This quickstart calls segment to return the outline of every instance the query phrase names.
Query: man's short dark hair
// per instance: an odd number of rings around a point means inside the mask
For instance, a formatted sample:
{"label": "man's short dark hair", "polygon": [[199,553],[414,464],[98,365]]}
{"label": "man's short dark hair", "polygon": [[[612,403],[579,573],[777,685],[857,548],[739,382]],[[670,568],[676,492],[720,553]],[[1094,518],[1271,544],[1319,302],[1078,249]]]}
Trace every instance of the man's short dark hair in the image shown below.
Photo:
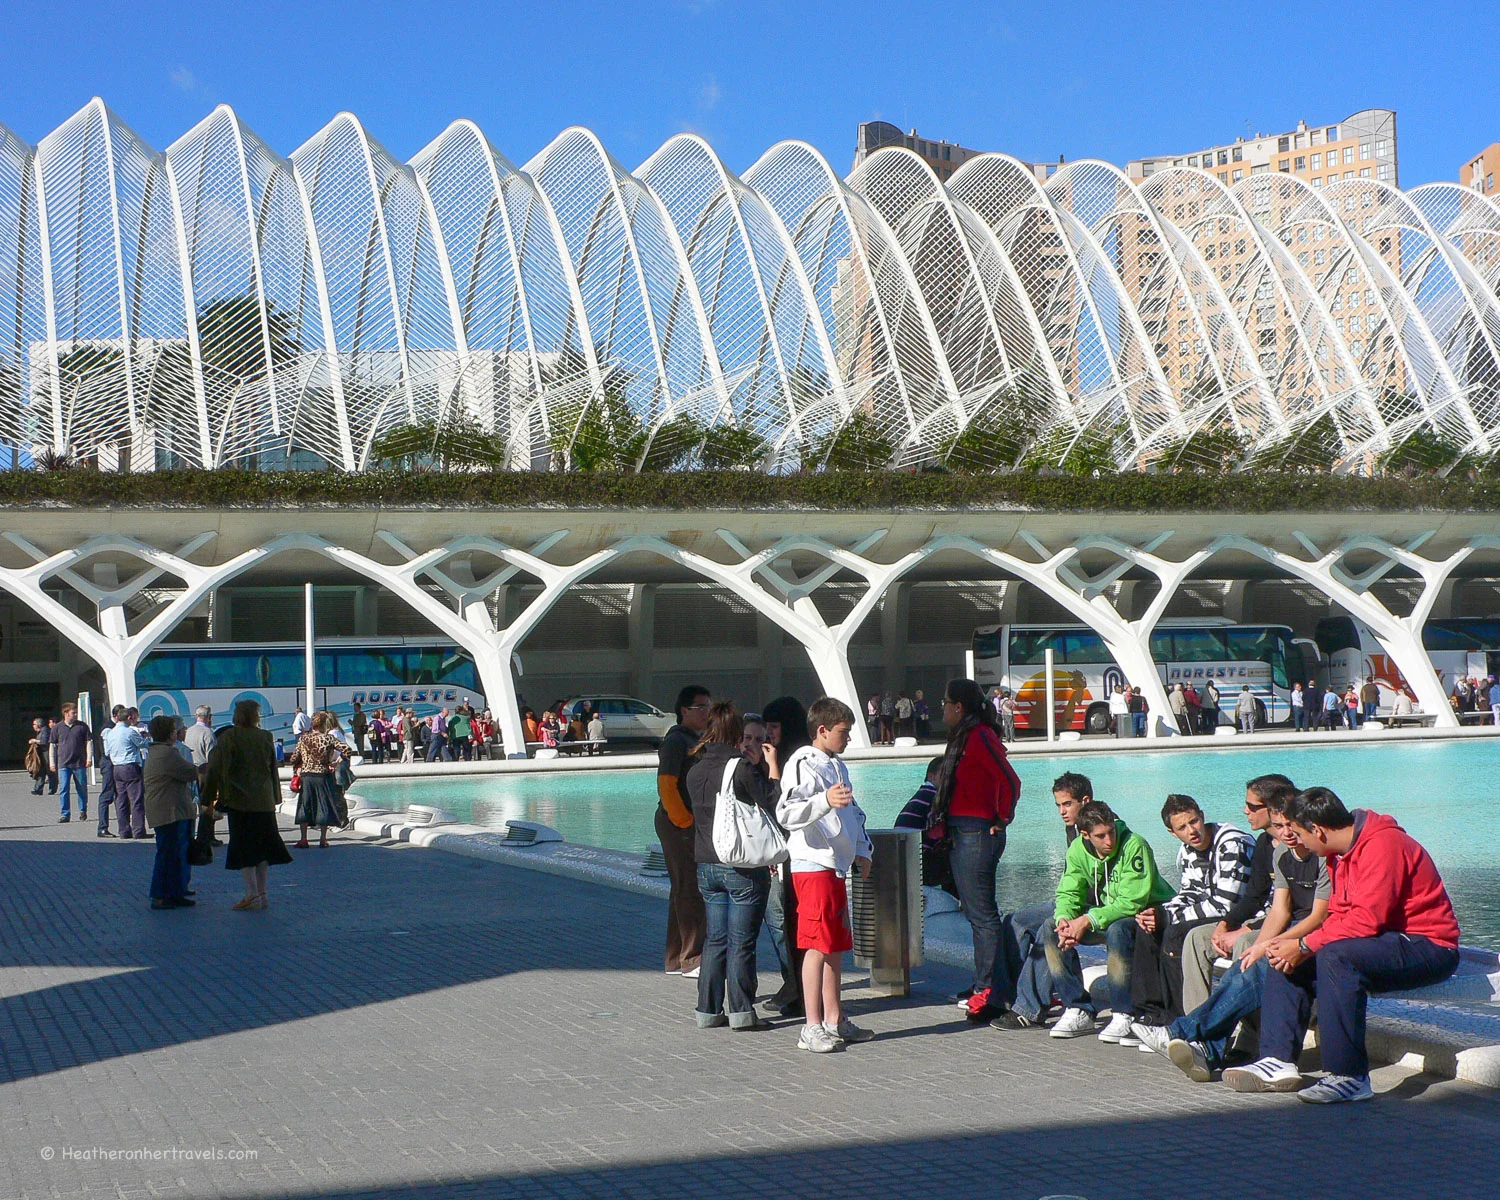
{"label": "man's short dark hair", "polygon": [[674,708],[677,721],[682,723],[684,710],[693,706],[699,697],[709,697],[711,694],[708,689],[700,685],[687,685],[680,690]]}
{"label": "man's short dark hair", "polygon": [[819,727],[833,728],[840,723],[849,723],[852,729],[855,719],[855,715],[848,705],[835,698],[826,696],[818,699],[809,707],[807,721],[809,737],[815,737]]}
{"label": "man's short dark hair", "polygon": [[1116,815],[1107,803],[1097,800],[1090,800],[1081,807],[1077,822],[1077,829],[1086,832],[1103,825],[1107,825],[1113,828],[1116,821]]}
{"label": "man's short dark hair", "polygon": [[117,722],[123,719],[128,710],[123,704],[115,704],[111,710],[111,718]]}
{"label": "man's short dark hair", "polygon": [[148,729],[153,742],[162,743],[171,742],[175,736],[177,724],[175,717],[169,714],[159,714],[151,718]]}
{"label": "man's short dark hair", "polygon": [[1085,802],[1091,800],[1093,796],[1092,784],[1088,777],[1078,772],[1067,771],[1055,779],[1051,789],[1055,793],[1061,792],[1070,796],[1075,800]]}
{"label": "man's short dark hair", "polygon": [[1164,824],[1170,831],[1173,817],[1186,813],[1196,813],[1200,818],[1203,814],[1200,804],[1191,795],[1174,793],[1168,795],[1161,811],[1161,817]]}
{"label": "man's short dark hair", "polygon": [[1285,774],[1269,773],[1249,780],[1245,788],[1273,812],[1284,813],[1288,803],[1298,790],[1293,782]]}
{"label": "man's short dark hair", "polygon": [[930,782],[936,782],[945,759],[945,755],[938,755],[930,760],[926,770],[925,779]]}
{"label": "man's short dark hair", "polygon": [[1285,814],[1287,820],[1306,829],[1310,829],[1315,825],[1328,829],[1344,829],[1354,824],[1354,818],[1337,794],[1325,787],[1313,787],[1296,794],[1287,804]]}

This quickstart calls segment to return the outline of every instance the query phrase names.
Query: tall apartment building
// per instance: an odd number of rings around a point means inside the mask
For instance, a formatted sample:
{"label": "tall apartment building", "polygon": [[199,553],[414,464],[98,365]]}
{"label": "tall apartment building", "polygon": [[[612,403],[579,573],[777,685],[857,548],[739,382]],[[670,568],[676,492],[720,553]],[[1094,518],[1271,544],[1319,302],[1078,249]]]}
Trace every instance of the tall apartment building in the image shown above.
{"label": "tall apartment building", "polygon": [[1460,169],[1458,178],[1461,185],[1486,195],[1500,194],[1500,184],[1496,184],[1500,176],[1500,141],[1490,145],[1474,157],[1468,160]]}
{"label": "tall apartment building", "polygon": [[[942,140],[936,140],[920,135],[915,128],[904,132],[898,127],[886,121],[873,121],[859,124],[854,164],[855,168],[877,151],[888,146],[904,146],[915,153],[932,168],[940,180],[947,181],[965,161],[985,152]],[[1043,182],[1055,172],[1059,164],[1028,164],[1038,180]]]}
{"label": "tall apartment building", "polygon": [[1216,175],[1221,182],[1232,185],[1251,175],[1275,172],[1292,174],[1308,180],[1316,189],[1340,180],[1372,179],[1398,187],[1399,181],[1395,111],[1369,108],[1353,114],[1338,123],[1310,126],[1303,120],[1289,132],[1243,138],[1194,153],[1150,157],[1129,161],[1126,169],[1130,179],[1139,182],[1166,166],[1197,167]]}

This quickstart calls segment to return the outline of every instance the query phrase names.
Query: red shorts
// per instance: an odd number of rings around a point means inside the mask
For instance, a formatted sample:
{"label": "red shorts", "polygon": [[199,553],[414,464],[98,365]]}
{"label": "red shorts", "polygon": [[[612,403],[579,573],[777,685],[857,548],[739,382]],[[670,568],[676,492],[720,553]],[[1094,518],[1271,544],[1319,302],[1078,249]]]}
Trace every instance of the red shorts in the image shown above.
{"label": "red shorts", "polygon": [[832,870],[791,872],[797,905],[796,924],[796,945],[798,949],[820,951],[826,954],[839,954],[853,948],[848,909],[846,883]]}

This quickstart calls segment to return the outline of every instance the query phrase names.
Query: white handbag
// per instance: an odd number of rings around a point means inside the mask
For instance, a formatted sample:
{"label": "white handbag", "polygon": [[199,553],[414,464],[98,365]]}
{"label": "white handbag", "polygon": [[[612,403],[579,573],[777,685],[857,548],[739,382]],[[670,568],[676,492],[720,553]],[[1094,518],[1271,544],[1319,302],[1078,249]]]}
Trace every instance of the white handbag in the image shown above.
{"label": "white handbag", "polygon": [[735,795],[733,779],[739,759],[731,759],[726,766],[716,800],[712,837],[713,848],[721,863],[727,866],[744,869],[771,866],[787,860],[789,856],[785,837],[779,827],[761,807],[741,802]]}

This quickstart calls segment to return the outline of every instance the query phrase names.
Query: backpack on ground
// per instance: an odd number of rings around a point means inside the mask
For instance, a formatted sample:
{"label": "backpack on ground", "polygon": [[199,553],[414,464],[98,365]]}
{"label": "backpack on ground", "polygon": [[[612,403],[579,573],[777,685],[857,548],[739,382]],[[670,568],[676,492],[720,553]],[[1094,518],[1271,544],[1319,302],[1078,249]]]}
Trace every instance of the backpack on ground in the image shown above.
{"label": "backpack on ground", "polygon": [[727,762],[716,801],[712,837],[713,848],[721,863],[730,867],[746,869],[774,865],[789,858],[785,836],[768,814],[757,805],[745,804],[737,798],[734,788],[734,772],[740,760],[736,758]]}

